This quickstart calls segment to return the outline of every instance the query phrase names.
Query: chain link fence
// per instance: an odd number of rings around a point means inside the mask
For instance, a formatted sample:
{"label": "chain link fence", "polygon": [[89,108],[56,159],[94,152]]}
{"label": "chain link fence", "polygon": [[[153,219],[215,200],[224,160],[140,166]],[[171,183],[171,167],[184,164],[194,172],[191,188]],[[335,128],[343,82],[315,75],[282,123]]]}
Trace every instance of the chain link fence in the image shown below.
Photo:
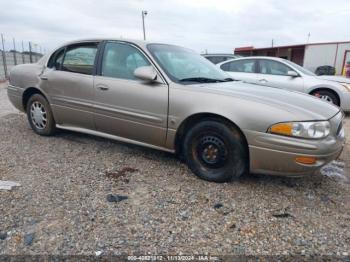
{"label": "chain link fence", "polygon": [[45,50],[43,50],[41,46],[30,41],[21,41],[19,46],[21,47],[19,49],[14,37],[10,42],[9,39],[5,39],[5,35],[1,34],[0,45],[0,81],[4,81],[8,78],[10,70],[16,65],[21,64],[30,63],[34,63],[38,61],[42,57]]}

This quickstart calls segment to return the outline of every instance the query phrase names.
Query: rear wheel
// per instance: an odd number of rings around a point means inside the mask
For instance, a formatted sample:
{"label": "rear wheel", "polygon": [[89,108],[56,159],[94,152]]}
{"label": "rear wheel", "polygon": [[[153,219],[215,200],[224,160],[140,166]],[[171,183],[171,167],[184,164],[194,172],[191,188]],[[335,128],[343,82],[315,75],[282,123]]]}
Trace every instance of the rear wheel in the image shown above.
{"label": "rear wheel", "polygon": [[56,129],[55,123],[51,109],[49,104],[47,100],[41,94],[35,94],[30,97],[28,101],[26,110],[29,123],[31,127],[37,134],[45,136],[49,136],[54,134]]}
{"label": "rear wheel", "polygon": [[319,90],[312,93],[312,95],[316,97],[320,98],[320,99],[333,104],[339,106],[340,104],[339,98],[332,92],[327,90]]}
{"label": "rear wheel", "polygon": [[247,150],[243,139],[240,133],[234,128],[227,126],[223,123],[215,121],[203,121],[188,131],[183,142],[183,152],[185,160],[193,173],[202,179],[215,182],[227,182],[238,178],[248,171],[248,163]]}

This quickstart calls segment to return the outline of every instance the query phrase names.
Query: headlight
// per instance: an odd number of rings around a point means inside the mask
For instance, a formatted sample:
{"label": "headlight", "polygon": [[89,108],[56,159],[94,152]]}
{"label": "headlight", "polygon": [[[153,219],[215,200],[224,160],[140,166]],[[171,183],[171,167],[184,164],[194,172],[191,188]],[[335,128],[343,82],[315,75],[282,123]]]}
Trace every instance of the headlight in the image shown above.
{"label": "headlight", "polygon": [[347,89],[347,91],[350,91],[350,84],[348,83],[339,83]]}
{"label": "headlight", "polygon": [[279,123],[272,126],[268,129],[269,134],[270,133],[289,136],[295,137],[315,139],[323,138],[329,135],[330,131],[330,125],[328,121],[318,121],[316,122],[291,122]]}

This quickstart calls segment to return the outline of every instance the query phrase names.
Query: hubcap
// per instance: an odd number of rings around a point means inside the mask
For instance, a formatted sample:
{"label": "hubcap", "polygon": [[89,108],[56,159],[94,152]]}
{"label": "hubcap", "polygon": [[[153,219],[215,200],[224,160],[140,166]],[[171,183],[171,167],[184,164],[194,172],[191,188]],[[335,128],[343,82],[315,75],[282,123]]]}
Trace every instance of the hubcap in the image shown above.
{"label": "hubcap", "polygon": [[318,98],[319,98],[327,102],[334,104],[333,100],[330,96],[326,95],[322,95],[319,93],[315,93],[314,95]]}
{"label": "hubcap", "polygon": [[326,101],[330,103],[333,103],[332,97],[331,99],[328,95],[321,95],[320,98],[321,99]]}
{"label": "hubcap", "polygon": [[227,150],[225,145],[223,141],[219,138],[215,136],[203,136],[199,141],[197,148],[197,153],[198,157],[203,164],[209,167],[214,168],[218,168],[224,166],[225,163],[227,159]]}
{"label": "hubcap", "polygon": [[46,111],[44,107],[40,102],[36,101],[34,102],[33,102],[30,109],[31,117],[32,122],[36,128],[40,129],[44,129],[46,127],[47,121],[47,115]]}

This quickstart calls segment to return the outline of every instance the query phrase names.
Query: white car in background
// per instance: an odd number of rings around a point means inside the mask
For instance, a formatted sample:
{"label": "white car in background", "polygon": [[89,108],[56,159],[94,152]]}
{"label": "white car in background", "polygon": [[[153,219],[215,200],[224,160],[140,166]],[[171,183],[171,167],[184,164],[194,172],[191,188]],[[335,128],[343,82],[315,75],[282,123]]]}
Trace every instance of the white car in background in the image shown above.
{"label": "white car in background", "polygon": [[279,88],[306,93],[312,95],[341,107],[345,111],[350,111],[350,79],[338,76],[318,76],[306,69],[288,60],[272,57],[247,57],[230,60],[217,64],[217,66],[228,73],[232,78],[246,82],[261,85]]}

